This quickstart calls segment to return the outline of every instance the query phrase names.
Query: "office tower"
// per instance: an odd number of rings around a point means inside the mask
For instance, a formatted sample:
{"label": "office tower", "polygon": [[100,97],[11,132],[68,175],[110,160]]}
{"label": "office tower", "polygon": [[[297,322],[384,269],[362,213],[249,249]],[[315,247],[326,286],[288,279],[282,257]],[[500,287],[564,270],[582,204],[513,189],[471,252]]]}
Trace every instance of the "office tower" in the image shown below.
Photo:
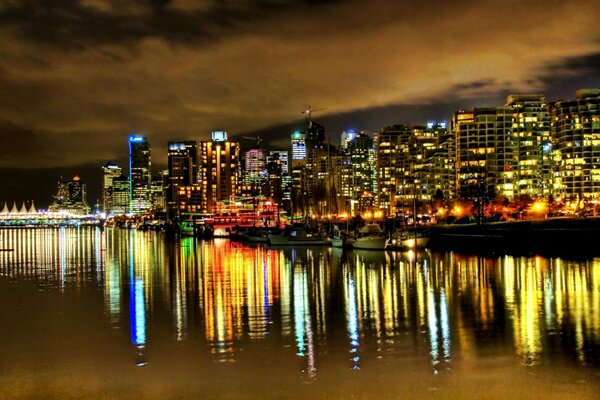
{"label": "office tower", "polygon": [[61,178],[58,182],[58,189],[57,193],[54,197],[54,202],[50,205],[49,210],[55,212],[63,212],[80,215],[90,214],[90,208],[87,203],[86,194],[86,186],[84,182],[82,182],[79,176],[75,175],[72,180],[66,181]]}
{"label": "office tower", "polygon": [[198,182],[198,147],[196,141],[185,141],[181,142],[168,142],[168,178],[170,184],[175,186],[182,185],[191,185]]}
{"label": "office tower", "polygon": [[267,163],[269,159],[269,158],[276,157],[278,158],[281,165],[281,169],[282,175],[285,174],[289,174],[290,172],[289,156],[289,152],[285,150],[272,150],[267,157]]}
{"label": "office tower", "polygon": [[169,142],[167,155],[168,159],[168,164],[166,190],[166,195],[169,206],[169,211],[174,212],[179,208],[177,199],[178,195],[178,187],[183,186],[192,186],[198,184],[198,146],[196,141],[184,141],[182,142]]}
{"label": "office tower", "polygon": [[103,190],[102,195],[102,208],[105,214],[109,216],[112,212],[113,200],[113,179],[122,176],[122,168],[115,164],[109,162],[101,168],[103,172],[102,179],[102,186]]}
{"label": "office tower", "polygon": [[279,152],[271,155],[267,156],[266,169],[267,182],[266,187],[267,189],[265,194],[272,199],[276,204],[281,204],[283,200],[283,187],[282,183],[283,175],[283,164],[279,156]]}
{"label": "office tower", "polygon": [[205,211],[212,211],[216,210],[217,202],[228,200],[235,195],[237,186],[240,166],[239,157],[240,146],[238,142],[234,142],[228,141],[227,133],[222,131],[216,131],[212,133],[212,141],[206,141],[200,142],[200,179],[202,198],[202,206]]}
{"label": "office tower", "polygon": [[150,145],[144,136],[132,135],[129,138],[129,170],[130,192],[130,205],[129,209],[132,214],[141,214],[149,210],[151,206],[150,201],[150,189],[151,177],[150,170],[151,164]]}
{"label": "office tower", "polygon": [[344,200],[343,211],[353,214],[372,209],[375,194],[373,184],[375,174],[374,153],[375,151],[373,139],[368,135],[364,133],[357,133],[348,137],[343,149],[340,161],[340,172],[333,175],[339,178],[339,194]]}
{"label": "office tower", "polygon": [[306,161],[306,136],[303,132],[297,131],[292,134],[291,138],[292,146],[292,167],[298,166],[300,165],[304,165]]}
{"label": "office tower", "polygon": [[168,170],[164,170],[159,173],[154,175],[151,180],[150,191],[150,207],[153,212],[165,212],[167,209],[167,190],[168,186],[169,178]]}
{"label": "office tower", "polygon": [[[270,191],[278,202],[282,204],[283,208],[289,211],[290,207],[291,196],[293,179],[290,173],[290,167],[289,152],[285,150],[275,150],[268,153],[270,154],[266,157],[267,165],[267,169]],[[279,182],[279,188],[276,187],[278,180]]]}
{"label": "office tower", "polygon": [[372,190],[378,193],[377,200],[378,207],[389,215],[406,214],[411,214],[414,208],[428,207],[432,200],[439,190],[445,195],[449,194],[452,187],[451,182],[454,178],[453,157],[449,153],[451,138],[448,133],[445,122],[429,122],[425,125],[397,125],[385,128],[376,136],[376,157],[377,161],[376,176],[377,187]]}
{"label": "office tower", "polygon": [[113,178],[112,183],[112,197],[111,214],[114,215],[126,214],[130,212],[129,208],[130,206],[130,185],[129,178],[125,176],[121,176]]}
{"label": "office tower", "polygon": [[399,147],[401,143],[408,143],[411,133],[411,129],[406,125],[400,124],[383,128],[380,132],[375,135],[376,171],[377,198],[376,200],[377,208],[392,216],[396,214],[396,194],[399,188],[400,176],[400,167],[403,163],[404,154],[399,151]]}
{"label": "office tower", "polygon": [[347,147],[348,143],[349,143],[359,134],[363,133],[365,132],[360,132],[358,133],[352,130],[348,130],[350,131],[343,131],[341,135],[340,148],[341,150],[345,150]]}
{"label": "office tower", "polygon": [[244,154],[244,165],[243,178],[244,184],[253,187],[256,194],[260,193],[260,189],[265,180],[265,156],[262,149],[252,148],[254,149],[247,150]]}
{"label": "office tower", "polygon": [[555,196],[565,197],[569,200],[594,199],[600,198],[600,89],[583,89],[577,91],[575,99],[558,101],[553,104],[551,113],[552,125],[553,147],[548,143],[544,143],[544,155],[555,154],[555,180],[554,184]]}

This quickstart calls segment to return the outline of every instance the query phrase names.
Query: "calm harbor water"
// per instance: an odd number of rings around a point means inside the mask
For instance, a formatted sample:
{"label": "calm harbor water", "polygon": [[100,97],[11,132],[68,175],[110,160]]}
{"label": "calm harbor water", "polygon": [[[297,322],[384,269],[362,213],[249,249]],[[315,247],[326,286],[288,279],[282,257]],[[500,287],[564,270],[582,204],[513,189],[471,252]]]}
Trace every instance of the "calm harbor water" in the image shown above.
{"label": "calm harbor water", "polygon": [[193,238],[169,239],[157,233],[113,229],[75,228],[67,229],[0,229],[0,249],[14,249],[0,252],[0,398],[456,398],[561,398],[600,399],[600,258],[577,260],[506,256],[486,257],[450,253],[348,252],[330,248],[271,249],[221,240],[201,241]]}

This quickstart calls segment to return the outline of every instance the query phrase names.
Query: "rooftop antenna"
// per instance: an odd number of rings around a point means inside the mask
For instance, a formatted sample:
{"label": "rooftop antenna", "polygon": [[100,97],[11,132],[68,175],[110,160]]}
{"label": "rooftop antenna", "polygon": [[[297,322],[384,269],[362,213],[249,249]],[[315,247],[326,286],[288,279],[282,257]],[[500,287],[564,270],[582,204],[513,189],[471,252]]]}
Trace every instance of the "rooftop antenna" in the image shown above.
{"label": "rooftop antenna", "polygon": [[261,148],[261,142],[262,142],[265,140],[260,137],[256,137],[242,136],[242,138],[250,140],[256,141],[257,145],[257,148]]}

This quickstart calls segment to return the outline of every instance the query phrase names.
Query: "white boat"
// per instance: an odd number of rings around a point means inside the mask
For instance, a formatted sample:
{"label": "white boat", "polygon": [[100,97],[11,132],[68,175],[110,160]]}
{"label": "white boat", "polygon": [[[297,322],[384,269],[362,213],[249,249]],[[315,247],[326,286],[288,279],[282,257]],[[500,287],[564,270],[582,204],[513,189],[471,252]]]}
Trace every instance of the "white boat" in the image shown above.
{"label": "white boat", "polygon": [[388,239],[385,235],[379,224],[375,223],[371,223],[366,225],[359,230],[358,234],[352,241],[352,249],[377,250],[385,250],[387,243]]}
{"label": "white boat", "polygon": [[320,233],[312,232],[308,231],[304,226],[286,226],[284,230],[281,234],[268,234],[268,243],[273,246],[296,246],[300,245],[309,246],[324,246],[331,245],[331,240],[326,236]]}
{"label": "white boat", "polygon": [[353,237],[346,232],[342,232],[337,226],[334,226],[333,234],[331,238],[331,243],[333,247],[340,248],[348,248],[352,246]]}
{"label": "white boat", "polygon": [[398,230],[392,233],[388,247],[388,249],[405,250],[410,250],[423,249],[428,245],[429,237],[425,233],[421,232],[416,232],[408,230]]}

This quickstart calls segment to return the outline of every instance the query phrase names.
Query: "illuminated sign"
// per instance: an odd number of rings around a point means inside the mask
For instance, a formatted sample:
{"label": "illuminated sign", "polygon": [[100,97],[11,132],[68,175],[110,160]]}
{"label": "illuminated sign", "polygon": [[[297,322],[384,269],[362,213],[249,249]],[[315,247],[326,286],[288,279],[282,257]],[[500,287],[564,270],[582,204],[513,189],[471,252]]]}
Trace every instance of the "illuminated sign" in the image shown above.
{"label": "illuminated sign", "polygon": [[292,139],[298,140],[303,138],[304,135],[299,131],[297,131],[292,134]]}
{"label": "illuminated sign", "polygon": [[131,142],[135,142],[137,143],[145,141],[143,136],[132,135],[129,137],[129,141]]}
{"label": "illuminated sign", "polygon": [[227,132],[223,131],[213,131],[212,134],[212,140],[216,142],[223,142],[227,141],[228,137],[228,136]]}
{"label": "illuminated sign", "polygon": [[177,142],[173,143],[172,141],[168,146],[169,151],[178,151],[185,150],[186,148],[185,143]]}

